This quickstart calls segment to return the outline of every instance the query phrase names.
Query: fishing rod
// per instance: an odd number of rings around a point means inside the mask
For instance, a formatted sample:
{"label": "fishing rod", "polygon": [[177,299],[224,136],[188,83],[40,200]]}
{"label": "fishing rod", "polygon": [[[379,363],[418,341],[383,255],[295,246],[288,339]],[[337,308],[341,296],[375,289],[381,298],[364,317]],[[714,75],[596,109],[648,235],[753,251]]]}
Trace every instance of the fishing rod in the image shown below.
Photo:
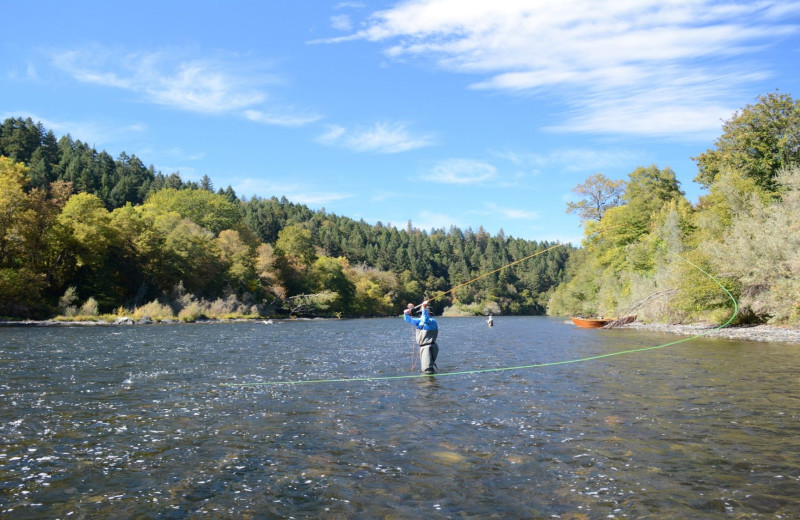
{"label": "fishing rod", "polygon": [[[686,342],[705,336],[728,326],[738,314],[738,304],[732,293],[717,279],[699,266],[682,256],[667,249],[666,251],[692,267],[716,283],[732,302],[733,312],[726,322],[716,327],[688,337],[653,346],[649,346],[613,352],[591,356],[558,361],[512,366],[437,373],[435,377],[452,376],[457,376],[538,368],[550,367],[588,362],[618,356],[656,350]],[[308,380],[280,380],[244,383],[223,383],[222,386],[231,388],[264,387],[283,385],[294,385],[340,383],[386,381],[406,379],[414,379],[434,376],[430,374],[407,374],[405,375],[375,376]]]}
{"label": "fishing rod", "polygon": [[441,293],[431,298],[429,298],[417,305],[412,307],[412,310],[415,310],[422,306],[425,302],[429,302],[438,299],[447,294],[451,293],[476,281],[513,266],[534,257],[545,253],[558,247],[561,247],[565,245],[560,243],[524,257],[515,261],[513,261],[501,267],[475,277],[463,283],[457,285],[448,290]]}
{"label": "fishing rod", "polygon": [[[427,304],[432,300],[438,299],[447,294],[451,293],[476,281],[513,266],[536,256],[543,254],[565,244],[557,244],[550,247],[526,256],[520,259],[511,262],[501,267],[475,277],[463,283],[457,285],[452,288],[424,301],[416,306],[410,302],[406,308],[412,313],[417,309]],[[412,324],[412,361],[410,370],[413,371],[415,369],[417,360],[419,356],[419,352],[416,334],[416,329]]]}
{"label": "fishing rod", "polygon": [[[732,303],[733,311],[730,317],[721,325],[689,337],[653,346],[625,350],[592,356],[551,362],[471,370],[437,373],[436,376],[453,376],[484,373],[523,370],[587,362],[622,355],[656,350],[693,340],[707,335],[724,328],[731,324],[739,313],[738,303],[733,295],[719,280],[696,264],[680,255],[668,249],[665,245],[661,244],[665,252],[686,263],[712,281],[725,293]],[[282,385],[383,381],[429,377],[433,374],[410,374],[403,375],[305,380],[282,380],[248,383],[223,383],[222,386],[237,388]],[[557,244],[548,248],[507,264],[499,268],[473,278],[423,302],[424,303],[434,300],[485,277],[566,244]],[[602,232],[621,226],[614,226],[610,228],[600,229],[589,234],[596,236]],[[416,306],[409,303],[409,308],[413,310],[422,307],[422,303]]]}

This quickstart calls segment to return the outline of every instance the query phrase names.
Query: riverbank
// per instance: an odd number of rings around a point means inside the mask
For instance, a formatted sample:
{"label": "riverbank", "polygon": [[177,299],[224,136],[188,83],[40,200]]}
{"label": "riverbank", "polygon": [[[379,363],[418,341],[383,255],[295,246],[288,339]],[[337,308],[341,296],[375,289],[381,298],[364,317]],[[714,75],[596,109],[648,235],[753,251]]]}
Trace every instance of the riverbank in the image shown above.
{"label": "riverbank", "polygon": [[643,323],[639,321],[620,327],[626,329],[636,329],[690,336],[699,335],[743,341],[766,342],[779,342],[800,344],[800,329],[762,325],[728,327],[716,330],[717,325],[709,324],[677,325],[672,325],[653,323]]}
{"label": "riverbank", "polygon": [[[219,323],[250,322],[255,323],[271,324],[283,320],[279,319],[260,318],[200,319],[192,321],[175,320],[171,319],[159,320],[154,320],[147,318],[136,320],[124,317],[109,321],[100,319],[96,320],[4,320],[0,321],[0,327],[4,326],[35,327],[68,326],[79,326],[83,327],[88,326],[113,326],[152,325],[150,324],[162,325]],[[302,320],[311,318],[291,318],[294,320]]]}
{"label": "riverbank", "polygon": [[[800,329],[767,325],[744,326],[728,327],[718,330],[714,324],[671,325],[655,323],[644,323],[639,321],[619,327],[621,329],[634,329],[688,336],[702,335],[708,337],[722,338],[742,341],[765,342],[776,342],[800,344]],[[145,318],[137,321],[125,317],[112,321],[99,320],[95,321],[26,320],[16,321],[6,320],[0,321],[0,326],[33,326],[37,327],[58,326],[127,326],[149,324],[175,324],[194,323],[198,324],[213,323],[250,322],[257,323],[269,324],[278,323],[287,319],[251,319],[241,318],[221,320],[217,319],[205,319],[192,322],[186,322],[179,320],[166,320],[156,321]],[[314,318],[295,318],[292,320],[308,320]]]}

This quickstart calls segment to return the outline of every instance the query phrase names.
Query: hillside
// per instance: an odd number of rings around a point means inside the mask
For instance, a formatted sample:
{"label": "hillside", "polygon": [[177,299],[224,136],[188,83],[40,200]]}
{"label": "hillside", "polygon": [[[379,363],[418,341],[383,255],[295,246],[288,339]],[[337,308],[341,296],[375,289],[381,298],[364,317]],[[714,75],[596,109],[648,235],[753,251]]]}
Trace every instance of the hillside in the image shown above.
{"label": "hillside", "polygon": [[0,316],[35,318],[123,313],[192,320],[202,316],[262,316],[285,315],[332,316],[380,316],[397,314],[406,303],[435,297],[434,310],[473,314],[544,314],[549,293],[564,280],[566,263],[574,249],[566,244],[443,295],[466,281],[552,247],[554,243],[530,241],[468,229],[419,230],[409,224],[403,229],[380,223],[373,225],[294,203],[283,197],[240,199],[231,187],[215,191],[208,175],[197,181],[183,180],[178,173],[162,174],[133,154],[122,153],[116,158],[67,135],[60,137],[29,119],[9,118],[0,126]]}

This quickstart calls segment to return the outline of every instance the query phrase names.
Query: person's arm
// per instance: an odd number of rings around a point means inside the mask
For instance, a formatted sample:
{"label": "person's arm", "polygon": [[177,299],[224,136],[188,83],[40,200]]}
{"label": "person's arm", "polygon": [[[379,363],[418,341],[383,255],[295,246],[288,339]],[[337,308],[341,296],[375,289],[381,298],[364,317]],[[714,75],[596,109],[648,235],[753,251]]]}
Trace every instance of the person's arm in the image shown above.
{"label": "person's arm", "polygon": [[404,319],[406,322],[411,324],[415,326],[417,325],[417,320],[411,317],[411,313],[414,307],[413,303],[409,303],[407,307],[404,311]]}
{"label": "person's arm", "polygon": [[421,320],[423,321],[427,320],[427,319],[430,315],[428,308],[429,302],[430,301],[426,300],[422,302],[421,307],[421,311],[422,315]]}

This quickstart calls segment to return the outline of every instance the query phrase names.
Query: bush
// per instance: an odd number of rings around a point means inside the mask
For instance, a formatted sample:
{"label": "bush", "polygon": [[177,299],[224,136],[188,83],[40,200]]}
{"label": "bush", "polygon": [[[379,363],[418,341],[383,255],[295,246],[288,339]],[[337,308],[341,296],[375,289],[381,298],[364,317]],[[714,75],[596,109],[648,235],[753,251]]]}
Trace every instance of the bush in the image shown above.
{"label": "bush", "polygon": [[145,317],[149,317],[153,320],[158,321],[175,318],[172,308],[168,305],[162,304],[156,300],[137,308],[133,312],[133,319],[137,320]]}
{"label": "bush", "polygon": [[205,317],[202,307],[198,302],[194,301],[184,308],[179,312],[178,317],[180,320],[188,323],[193,322],[201,318]]}
{"label": "bush", "polygon": [[77,307],[74,305],[78,299],[76,288],[72,286],[68,287],[63,296],[59,297],[58,307],[58,311],[61,316],[72,317],[77,314]]}
{"label": "bush", "polygon": [[81,316],[98,316],[98,305],[96,300],[91,296],[80,308],[77,313]]}

